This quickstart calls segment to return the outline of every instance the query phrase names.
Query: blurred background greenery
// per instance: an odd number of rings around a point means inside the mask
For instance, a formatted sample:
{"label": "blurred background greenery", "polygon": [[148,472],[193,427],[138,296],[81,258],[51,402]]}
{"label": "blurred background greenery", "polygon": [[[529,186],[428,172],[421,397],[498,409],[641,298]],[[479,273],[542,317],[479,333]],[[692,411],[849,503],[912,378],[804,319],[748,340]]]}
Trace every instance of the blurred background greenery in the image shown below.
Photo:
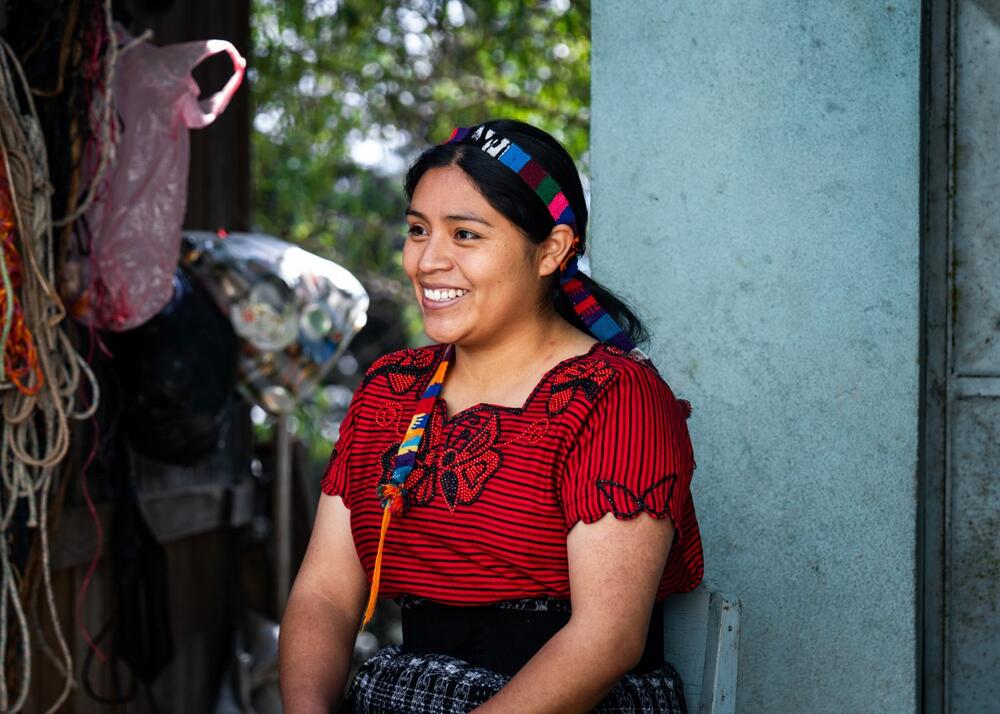
{"label": "blurred background greenery", "polygon": [[[249,70],[253,130],[251,138],[253,229],[283,238],[345,266],[361,280],[372,299],[368,323],[324,388],[288,424],[306,444],[314,461],[325,461],[357,378],[375,357],[395,349],[427,342],[421,333],[420,312],[400,263],[405,230],[402,178],[409,163],[428,145],[446,139],[452,128],[498,117],[515,118],[538,125],[562,141],[575,158],[587,186],[590,103],[590,0],[500,0],[495,2],[451,0],[253,0]],[[271,422],[258,413],[258,428],[266,432]]]}

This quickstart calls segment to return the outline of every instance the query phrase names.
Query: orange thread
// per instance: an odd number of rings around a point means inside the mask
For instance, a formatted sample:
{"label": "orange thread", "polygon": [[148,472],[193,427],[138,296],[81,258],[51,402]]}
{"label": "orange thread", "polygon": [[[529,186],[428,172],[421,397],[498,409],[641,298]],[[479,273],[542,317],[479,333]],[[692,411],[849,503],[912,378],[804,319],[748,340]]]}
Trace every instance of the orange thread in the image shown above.
{"label": "orange thread", "polygon": [[377,595],[379,587],[384,544],[386,534],[392,514],[392,508],[388,505],[384,509],[381,525],[380,534],[369,598],[364,614],[360,631],[363,632],[365,627],[372,618],[377,600]]}
{"label": "orange thread", "polygon": [[363,632],[365,627],[372,618],[377,600],[380,581],[381,569],[385,539],[392,514],[402,514],[404,503],[404,489],[397,485],[389,483],[380,486],[378,491],[385,504],[382,519],[369,599],[364,614],[361,627],[359,632]]}
{"label": "orange thread", "polygon": [[30,396],[36,395],[44,385],[44,377],[31,331],[25,324],[23,310],[17,295],[22,283],[21,261],[14,239],[16,226],[10,189],[4,169],[4,165],[0,162],[0,248],[4,254],[0,258],[7,266],[9,283],[12,290],[10,295],[0,282],[0,314],[6,315],[9,303],[12,307],[12,316],[6,344],[2,345],[5,377],[10,380],[23,395]]}

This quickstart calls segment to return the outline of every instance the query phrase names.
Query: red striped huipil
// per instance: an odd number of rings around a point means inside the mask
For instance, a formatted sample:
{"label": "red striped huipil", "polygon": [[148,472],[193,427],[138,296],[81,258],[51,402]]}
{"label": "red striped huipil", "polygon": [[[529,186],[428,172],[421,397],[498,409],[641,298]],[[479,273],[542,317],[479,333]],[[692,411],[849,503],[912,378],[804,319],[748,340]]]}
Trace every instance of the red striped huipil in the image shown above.
{"label": "red striped huipil", "polygon": [[[590,523],[611,512],[618,518],[633,518],[645,513],[655,518],[671,517],[675,533],[656,599],[695,588],[703,577],[703,555],[690,484],[695,465],[684,409],[652,364],[636,361],[616,347],[598,342],[587,353],[561,361],[544,375],[521,408],[480,403],[448,417],[445,399],[437,399],[407,483],[411,506],[401,517],[394,517],[386,537],[379,595],[385,597],[413,594],[456,606],[546,595],[570,598],[566,537],[578,521]],[[393,460],[420,397],[444,353],[444,344],[389,353],[374,363],[355,392],[320,487],[326,495],[340,495],[351,512],[351,526],[358,555],[371,581],[382,514],[375,487],[391,477]]]}

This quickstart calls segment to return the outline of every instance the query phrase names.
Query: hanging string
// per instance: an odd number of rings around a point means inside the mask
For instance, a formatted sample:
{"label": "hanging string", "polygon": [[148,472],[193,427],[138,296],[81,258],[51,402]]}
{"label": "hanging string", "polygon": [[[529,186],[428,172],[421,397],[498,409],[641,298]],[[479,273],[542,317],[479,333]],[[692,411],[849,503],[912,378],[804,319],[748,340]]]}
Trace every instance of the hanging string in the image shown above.
{"label": "hanging string", "polygon": [[107,662],[107,658],[87,629],[84,620],[84,607],[88,590],[92,579],[95,574],[103,553],[104,543],[104,530],[94,502],[89,490],[87,475],[90,467],[97,453],[100,442],[100,432],[97,418],[91,420],[94,431],[91,448],[81,468],[79,478],[81,486],[81,491],[95,528],[96,543],[93,555],[85,573],[78,592],[75,604],[75,610],[78,627],[85,642],[92,652],[102,664]]}
{"label": "hanging string", "polygon": [[152,32],[148,30],[131,40],[122,47],[118,47],[113,25],[112,0],[104,0],[101,24],[98,31],[88,44],[89,54],[85,61],[84,76],[93,81],[95,91],[93,97],[87,97],[90,122],[93,140],[88,146],[96,156],[96,165],[90,178],[85,196],[66,215],[53,221],[54,227],[62,227],[73,223],[90,208],[101,186],[106,170],[114,164],[119,140],[113,97],[113,86],[118,57],[132,48],[152,37]]}

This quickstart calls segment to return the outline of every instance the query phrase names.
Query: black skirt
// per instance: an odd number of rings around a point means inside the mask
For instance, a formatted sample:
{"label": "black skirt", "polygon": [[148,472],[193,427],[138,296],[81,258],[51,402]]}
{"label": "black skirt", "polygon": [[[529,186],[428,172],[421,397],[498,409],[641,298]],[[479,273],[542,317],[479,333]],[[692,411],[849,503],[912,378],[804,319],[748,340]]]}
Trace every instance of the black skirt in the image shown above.
{"label": "black skirt", "polygon": [[[368,714],[385,713],[466,713],[496,694],[537,651],[569,620],[569,601],[542,598],[507,601],[486,606],[453,607],[403,595],[400,599],[404,644],[385,647],[360,666],[350,686],[343,711]],[[602,714],[614,712],[661,712],[669,714],[686,714],[683,686],[675,669],[662,658],[662,606],[658,602],[652,616],[646,649],[641,660],[593,710]]]}

